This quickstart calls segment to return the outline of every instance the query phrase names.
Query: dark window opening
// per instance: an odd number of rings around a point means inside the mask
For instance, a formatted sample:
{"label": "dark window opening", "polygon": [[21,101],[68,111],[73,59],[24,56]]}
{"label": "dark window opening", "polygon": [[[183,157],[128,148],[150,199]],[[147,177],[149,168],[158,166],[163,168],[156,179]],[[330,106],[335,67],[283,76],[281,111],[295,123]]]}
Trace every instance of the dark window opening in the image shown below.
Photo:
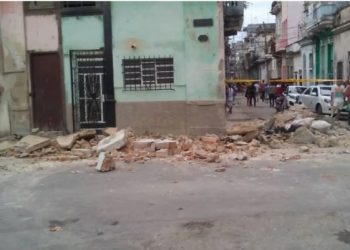
{"label": "dark window opening", "polygon": [[132,59],[123,59],[122,63],[124,80],[124,90],[173,90],[174,78],[174,63],[173,58],[136,58]]}
{"label": "dark window opening", "polygon": [[65,1],[63,2],[62,3],[62,7],[65,8],[77,8],[92,7],[96,7],[96,2],[90,1],[92,2],[88,1]]}

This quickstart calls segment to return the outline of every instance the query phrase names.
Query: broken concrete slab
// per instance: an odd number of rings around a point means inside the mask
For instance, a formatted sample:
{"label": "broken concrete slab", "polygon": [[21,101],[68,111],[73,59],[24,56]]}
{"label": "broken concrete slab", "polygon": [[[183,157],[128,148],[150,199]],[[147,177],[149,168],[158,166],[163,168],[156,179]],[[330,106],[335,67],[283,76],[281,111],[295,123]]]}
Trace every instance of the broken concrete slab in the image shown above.
{"label": "broken concrete slab", "polygon": [[49,138],[41,137],[33,135],[28,135],[24,137],[14,145],[15,150],[20,152],[23,153],[29,153],[42,148],[49,146],[51,143],[50,139]]}
{"label": "broken concrete slab", "polygon": [[154,141],[156,150],[165,149],[172,149],[177,148],[177,142],[174,140],[164,139],[166,140],[158,140]]}
{"label": "broken concrete slab", "polygon": [[237,124],[239,125],[235,125],[230,128],[227,129],[227,134],[230,135],[244,135],[250,132],[257,131],[259,130],[258,126],[251,125],[245,124]]}
{"label": "broken concrete slab", "polygon": [[77,132],[79,140],[80,139],[87,139],[95,137],[96,133],[96,130],[94,129],[82,129],[84,130],[79,130],[81,131]]}
{"label": "broken concrete slab", "polygon": [[105,128],[103,131],[103,134],[107,136],[111,136],[116,134],[118,130],[118,128],[114,127],[107,127],[109,128]]}
{"label": "broken concrete slab", "polygon": [[125,129],[118,131],[115,135],[107,137],[100,141],[97,146],[97,152],[99,153],[103,151],[105,152],[108,151],[114,150],[118,150],[126,146],[128,139],[128,134],[127,130],[123,130]]}
{"label": "broken concrete slab", "polygon": [[208,154],[206,151],[200,149],[196,149],[198,150],[195,150],[194,154],[196,158],[202,159],[206,159]]}
{"label": "broken concrete slab", "polygon": [[302,146],[299,148],[299,152],[302,153],[306,153],[310,151],[310,148],[306,146]]}
{"label": "broken concrete slab", "polygon": [[324,133],[330,128],[331,128],[332,125],[329,123],[325,121],[321,120],[316,120],[311,123],[311,128],[318,131],[322,133]]}
{"label": "broken concrete slab", "polygon": [[242,138],[243,141],[248,143],[252,141],[252,140],[257,138],[260,134],[260,132],[258,131],[252,131],[248,133]]}
{"label": "broken concrete slab", "polygon": [[211,163],[219,161],[220,155],[217,153],[209,153],[206,158],[206,161],[209,163]]}
{"label": "broken concrete slab", "polygon": [[169,152],[168,149],[161,149],[157,151],[156,152],[156,157],[161,158],[165,158],[169,156]]}
{"label": "broken concrete slab", "polygon": [[213,134],[207,134],[205,135],[200,137],[200,140],[206,143],[218,143],[220,139],[217,135]]}
{"label": "broken concrete slab", "polygon": [[106,154],[105,152],[102,152],[99,154],[98,161],[96,166],[96,170],[100,172],[106,172],[111,171],[115,169],[112,157],[107,155]]}
{"label": "broken concrete slab", "polygon": [[292,142],[296,144],[312,144],[316,142],[316,136],[309,130],[305,127],[299,127],[294,133],[292,138]]}
{"label": "broken concrete slab", "polygon": [[79,137],[79,134],[77,133],[73,133],[75,134],[71,134],[63,136],[58,136],[56,139],[57,142],[60,147],[64,149],[71,149],[76,141]]}
{"label": "broken concrete slab", "polygon": [[133,142],[133,148],[136,149],[143,149],[149,147],[156,142],[155,141],[154,139],[139,139],[141,140],[137,140]]}
{"label": "broken concrete slab", "polygon": [[0,152],[5,151],[8,149],[12,148],[16,143],[17,142],[9,141],[3,141],[1,142],[0,143]]}

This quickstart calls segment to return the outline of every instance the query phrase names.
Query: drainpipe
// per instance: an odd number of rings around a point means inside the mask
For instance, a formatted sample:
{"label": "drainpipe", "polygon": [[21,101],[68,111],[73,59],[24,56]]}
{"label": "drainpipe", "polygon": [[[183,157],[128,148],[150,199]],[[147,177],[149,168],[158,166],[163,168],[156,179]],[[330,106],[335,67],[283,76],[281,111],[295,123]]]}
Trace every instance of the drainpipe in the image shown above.
{"label": "drainpipe", "polygon": [[111,2],[103,2],[103,11],[104,33],[104,42],[105,64],[105,80],[106,82],[104,91],[105,97],[105,108],[106,118],[106,126],[116,126],[116,112],[115,107],[116,109],[114,94],[113,66],[113,56],[112,27],[111,6]]}

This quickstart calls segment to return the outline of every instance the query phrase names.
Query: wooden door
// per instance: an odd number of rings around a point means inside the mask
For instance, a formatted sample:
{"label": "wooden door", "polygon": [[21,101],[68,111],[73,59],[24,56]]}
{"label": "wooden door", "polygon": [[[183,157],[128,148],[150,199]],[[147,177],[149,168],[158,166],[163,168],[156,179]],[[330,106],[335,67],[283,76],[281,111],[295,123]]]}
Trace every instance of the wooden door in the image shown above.
{"label": "wooden door", "polygon": [[63,94],[60,75],[60,62],[58,53],[36,53],[31,55],[31,77],[32,89],[31,94],[32,98],[34,127],[44,130],[61,130],[64,128],[63,111]]}

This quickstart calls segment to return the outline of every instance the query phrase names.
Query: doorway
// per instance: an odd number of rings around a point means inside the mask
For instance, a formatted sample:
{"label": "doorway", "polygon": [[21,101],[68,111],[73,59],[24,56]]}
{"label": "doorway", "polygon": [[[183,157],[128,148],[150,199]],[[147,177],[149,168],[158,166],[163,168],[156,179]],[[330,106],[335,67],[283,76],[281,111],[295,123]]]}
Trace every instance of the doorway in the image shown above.
{"label": "doorway", "polygon": [[51,130],[58,131],[63,130],[64,126],[63,103],[63,94],[60,73],[60,58],[58,53],[34,53],[30,55],[30,63],[31,81],[32,91],[31,91],[33,115],[33,124],[35,128],[39,128],[41,130]]}
{"label": "doorway", "polygon": [[104,52],[103,50],[78,50],[76,51],[71,51],[72,83],[72,88],[74,95],[73,99],[74,105],[74,124],[75,130],[83,128],[103,128],[109,126],[115,126],[115,106],[113,82],[106,82],[106,62]]}

